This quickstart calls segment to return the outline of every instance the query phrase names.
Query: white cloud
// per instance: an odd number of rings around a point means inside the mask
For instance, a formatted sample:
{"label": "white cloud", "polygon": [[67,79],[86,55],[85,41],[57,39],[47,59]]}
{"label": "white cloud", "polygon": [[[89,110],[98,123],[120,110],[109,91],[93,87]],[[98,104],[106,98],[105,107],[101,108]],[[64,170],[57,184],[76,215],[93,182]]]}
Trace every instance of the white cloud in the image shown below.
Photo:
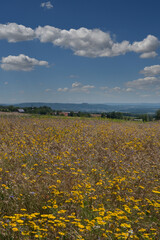
{"label": "white cloud", "polygon": [[87,90],[92,89],[96,87],[92,85],[85,85],[81,87],[82,91],[89,91]]}
{"label": "white cloud", "polygon": [[118,93],[129,92],[133,92],[134,90],[134,89],[130,87],[126,88],[121,88],[117,86],[112,88],[106,87],[108,86],[104,86],[99,88],[101,89],[99,90],[105,91],[107,93]]}
{"label": "white cloud", "polygon": [[10,70],[17,71],[29,71],[33,70],[35,66],[48,66],[48,62],[44,61],[40,61],[34,58],[31,58],[25,55],[21,54],[18,56],[13,56],[9,55],[8,57],[2,57],[1,64],[2,65],[0,65],[3,70],[10,71]]}
{"label": "white cloud", "polygon": [[75,82],[72,84],[72,88],[76,88],[81,86],[81,83],[77,82]]}
{"label": "white cloud", "polygon": [[[91,30],[83,27],[78,29],[63,30],[50,26],[39,27],[36,30],[36,34],[38,38],[39,38],[41,42],[51,42],[55,45],[60,46],[65,48],[69,48],[73,50],[75,55],[89,57],[111,57],[125,54],[132,51],[138,53],[142,53],[140,57],[145,58],[153,57],[157,55],[155,51],[160,46],[160,42],[155,36],[149,35],[143,40],[132,44],[128,41],[125,40],[119,43],[114,41],[109,33],[101,31],[100,29],[95,29]],[[147,53],[144,56],[143,53]]]}
{"label": "white cloud", "polygon": [[3,83],[6,85],[8,85],[8,82],[6,81]]}
{"label": "white cloud", "polygon": [[147,77],[143,78],[140,78],[136,80],[132,81],[126,83],[127,86],[133,88],[131,87],[135,88],[140,89],[145,89],[151,87],[151,86],[160,85],[160,79],[155,77]]}
{"label": "white cloud", "polygon": [[58,90],[56,91],[61,92],[67,92],[69,90],[66,86],[65,88],[58,88]]}
{"label": "white cloud", "polygon": [[7,39],[9,43],[10,42],[17,42],[22,41],[33,40],[35,38],[35,34],[34,30],[28,27],[22,26],[24,25],[19,25],[15,23],[9,23],[7,24],[0,24],[0,39]]}
{"label": "white cloud", "polygon": [[126,92],[133,92],[135,90],[132,88],[128,88],[127,87]]}
{"label": "white cloud", "polygon": [[[144,40],[140,41],[133,42],[133,44],[128,41],[124,40],[121,42],[116,42],[109,32],[104,32],[99,29],[89,29],[82,27],[78,29],[73,29],[65,30],[53,27],[48,25],[43,27],[40,26],[35,29],[34,30],[28,27],[14,23],[10,23],[6,24],[0,24],[0,39],[5,39],[9,42],[16,42],[21,41],[32,40],[36,38],[43,42],[50,42],[56,46],[71,49],[75,55],[94,58],[95,57],[112,57],[126,54],[128,52],[132,52],[141,53],[140,57],[143,58],[155,57],[157,55],[156,51],[160,46],[160,42],[156,36],[148,35]],[[40,5],[43,7],[51,8],[52,4],[49,2],[44,2]]]}
{"label": "white cloud", "polygon": [[89,90],[95,88],[95,86],[91,85],[82,85],[82,84],[78,82],[74,82],[72,85],[72,87],[70,88],[64,87],[66,88],[58,88],[57,91],[60,92],[68,92],[66,91],[75,92],[82,92],[89,93]]}
{"label": "white cloud", "polygon": [[46,2],[41,3],[41,7],[49,9],[53,8],[53,6],[50,1]]}
{"label": "white cloud", "polygon": [[122,89],[120,87],[114,87],[113,90],[118,92]]}
{"label": "white cloud", "polygon": [[102,86],[104,87],[100,87],[100,90],[105,91],[107,93],[116,93],[114,92],[119,93],[125,90],[123,89],[122,89],[119,87],[118,86],[110,88],[106,86]]}
{"label": "white cloud", "polygon": [[127,82],[126,85],[130,90],[130,88],[134,88],[143,90],[148,88],[152,89],[156,87],[156,89],[160,87],[160,76],[156,76],[159,75],[160,75],[160,65],[151,65],[153,66],[148,66],[144,68],[144,69],[139,72],[145,75],[145,77],[144,78],[140,78],[136,80]]}
{"label": "white cloud", "polygon": [[153,58],[157,56],[158,54],[154,51],[150,52],[142,53],[140,56],[140,58]]}
{"label": "white cloud", "polygon": [[106,86],[102,86],[101,88],[100,86],[100,90],[106,90],[110,89]]}
{"label": "white cloud", "polygon": [[141,73],[147,76],[151,76],[160,75],[160,65],[151,65],[153,66],[148,66],[143,69],[140,73]]}
{"label": "white cloud", "polygon": [[144,40],[138,42],[134,42],[131,46],[130,48],[132,52],[133,51],[139,53],[149,53],[155,51],[156,51],[156,49],[160,46],[160,42],[157,37],[156,37],[152,35],[148,35]]}
{"label": "white cloud", "polygon": [[36,30],[36,34],[38,39],[39,38],[41,42],[51,42],[55,45],[60,46],[65,48],[69,48],[73,50],[75,55],[83,56],[88,57],[108,57],[117,56],[121,54],[125,54],[129,49],[129,43],[128,41],[124,41],[120,43],[114,43],[109,33],[104,32],[98,29],[94,29],[92,30],[85,28],[74,29],[66,30],[62,30],[54,27],[48,26],[40,27],[40,25]]}
{"label": "white cloud", "polygon": [[77,82],[76,82],[72,84],[72,88],[69,90],[72,92],[84,92],[89,93],[89,90],[95,88],[95,86],[91,85],[82,85],[81,83]]}
{"label": "white cloud", "polygon": [[51,89],[45,89],[45,92],[49,92],[53,90]]}

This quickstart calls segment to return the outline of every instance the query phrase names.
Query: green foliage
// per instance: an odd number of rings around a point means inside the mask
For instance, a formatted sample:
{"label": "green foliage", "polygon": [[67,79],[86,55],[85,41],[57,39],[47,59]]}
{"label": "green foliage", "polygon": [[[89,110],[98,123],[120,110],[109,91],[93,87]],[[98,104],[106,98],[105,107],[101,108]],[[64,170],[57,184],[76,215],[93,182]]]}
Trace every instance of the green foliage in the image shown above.
{"label": "green foliage", "polygon": [[139,118],[143,120],[143,122],[153,121],[151,120],[153,120],[153,116],[150,114],[141,114],[140,113]]}
{"label": "green foliage", "polygon": [[86,112],[81,112],[79,111],[78,113],[71,111],[69,114],[69,116],[74,117],[91,117],[90,113]]}
{"label": "green foliage", "polygon": [[12,106],[13,105],[7,106],[2,106],[4,105],[0,106],[0,111],[3,112],[15,112],[20,108],[16,107]]}
{"label": "green foliage", "polygon": [[105,118],[106,117],[106,113],[104,111],[101,115],[101,118]]}
{"label": "green foliage", "polygon": [[53,113],[53,111],[50,107],[44,106],[40,107],[37,107],[39,108],[35,107],[31,108],[33,107],[27,107],[23,108],[26,113],[38,114],[45,115],[49,115]]}
{"label": "green foliage", "polygon": [[[45,106],[40,106],[42,107],[24,107],[23,109],[25,113],[38,114],[44,115],[48,115],[53,114],[54,111],[49,107]],[[17,112],[19,108],[20,109],[21,108],[17,107],[11,105],[9,106],[0,106],[0,111],[3,112]]]}
{"label": "green foliage", "polygon": [[[127,113],[117,112],[113,111],[115,112],[106,112],[108,113],[103,112],[101,115],[102,118],[106,118],[105,117],[113,119],[118,119],[131,120],[135,118],[138,119],[142,119],[143,123],[144,122],[152,121],[153,119],[153,115],[151,114],[139,114]],[[160,120],[160,116],[159,114],[159,118]]]}
{"label": "green foliage", "polygon": [[156,120],[160,120],[160,109],[158,110],[157,110],[155,118]]}
{"label": "green foliage", "polygon": [[101,116],[103,119],[105,117],[113,119],[123,119],[123,114],[121,112],[117,112],[113,111],[115,112],[102,113]]}

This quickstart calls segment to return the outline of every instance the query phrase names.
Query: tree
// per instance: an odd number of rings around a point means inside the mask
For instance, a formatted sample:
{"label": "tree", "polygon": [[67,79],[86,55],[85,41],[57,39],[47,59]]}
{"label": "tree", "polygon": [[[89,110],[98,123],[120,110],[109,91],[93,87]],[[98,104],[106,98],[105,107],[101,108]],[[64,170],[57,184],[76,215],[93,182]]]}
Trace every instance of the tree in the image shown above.
{"label": "tree", "polygon": [[18,107],[15,107],[11,105],[6,108],[10,111],[8,112],[16,112],[18,109]]}
{"label": "tree", "polygon": [[160,120],[160,109],[156,111],[155,119],[158,120]]}
{"label": "tree", "polygon": [[106,117],[106,113],[104,112],[101,113],[101,118],[105,118]]}
{"label": "tree", "polygon": [[143,120],[143,122],[148,122],[149,121],[149,117],[148,114],[141,114],[140,113],[139,118]]}
{"label": "tree", "polygon": [[69,116],[73,117],[74,115],[75,117],[75,114],[72,110],[69,114]]}
{"label": "tree", "polygon": [[108,112],[107,114],[107,118],[116,119],[123,119],[123,114],[121,112],[117,112],[113,111],[115,112]]}

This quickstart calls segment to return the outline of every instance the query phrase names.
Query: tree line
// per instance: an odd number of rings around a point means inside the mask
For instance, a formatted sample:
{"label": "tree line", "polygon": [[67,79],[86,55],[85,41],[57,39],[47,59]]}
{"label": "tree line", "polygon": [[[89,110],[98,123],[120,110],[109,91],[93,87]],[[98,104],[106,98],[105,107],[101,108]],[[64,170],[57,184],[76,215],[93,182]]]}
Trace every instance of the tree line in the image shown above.
{"label": "tree line", "polygon": [[130,120],[136,119],[137,120],[143,120],[141,121],[146,122],[156,120],[160,120],[160,109],[158,110],[157,110],[155,114],[138,114],[130,113],[114,112],[116,111],[110,112],[103,112],[101,115],[102,118],[119,119]]}
{"label": "tree line", "polygon": [[[23,110],[24,113],[34,114],[47,115],[51,115],[64,116],[64,113],[62,111],[58,110],[52,110],[52,108],[47,106],[43,106],[39,107],[24,107]],[[22,108],[14,106],[13,105],[7,106],[5,106],[1,105],[0,107],[0,111],[3,112],[17,112]],[[91,117],[91,114],[87,112],[79,112],[81,111],[77,112],[71,111],[68,114],[68,116],[75,117]]]}
{"label": "tree line", "polygon": [[[39,114],[46,115],[46,114],[48,115],[53,113],[53,111],[50,107],[44,106],[40,106],[42,107],[25,107],[23,108],[24,112],[24,113]],[[3,112],[17,112],[21,109],[20,107],[16,107],[16,106],[11,105],[9,106],[0,106],[0,111]]]}
{"label": "tree line", "polygon": [[[101,113],[101,118],[119,119],[130,120],[135,119],[133,118],[140,119],[145,122],[150,121],[156,120],[160,120],[160,109],[158,110],[157,110],[155,114],[142,114],[126,113],[111,111],[113,112],[105,112]],[[64,115],[62,111],[56,110],[54,110],[50,107],[46,106],[43,106],[39,107],[23,107],[24,113],[34,114],[47,115],[59,115],[63,116]],[[7,106],[6,106],[0,105],[0,111],[3,112],[17,112],[22,108],[14,106],[13,105]],[[90,117],[92,116],[89,112],[85,112],[77,111],[79,112],[70,111],[68,114],[68,116],[73,117]]]}

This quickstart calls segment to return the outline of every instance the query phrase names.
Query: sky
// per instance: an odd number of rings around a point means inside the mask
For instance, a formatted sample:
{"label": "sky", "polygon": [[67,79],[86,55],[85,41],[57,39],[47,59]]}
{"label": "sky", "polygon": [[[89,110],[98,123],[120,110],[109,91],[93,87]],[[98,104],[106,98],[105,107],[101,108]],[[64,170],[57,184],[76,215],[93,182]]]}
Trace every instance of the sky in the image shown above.
{"label": "sky", "polygon": [[160,103],[160,13],[159,15],[160,4],[159,0],[70,0],[53,0],[49,1],[41,0],[0,0],[0,104],[10,104],[28,102],[71,103]]}

